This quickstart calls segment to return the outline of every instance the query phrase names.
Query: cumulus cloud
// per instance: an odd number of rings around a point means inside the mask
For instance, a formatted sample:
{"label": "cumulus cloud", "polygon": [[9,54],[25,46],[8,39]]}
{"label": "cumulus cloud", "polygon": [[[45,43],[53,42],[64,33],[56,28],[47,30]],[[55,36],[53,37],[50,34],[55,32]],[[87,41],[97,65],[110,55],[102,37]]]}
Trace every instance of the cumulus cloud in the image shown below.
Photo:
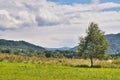
{"label": "cumulus cloud", "polygon": [[[90,22],[93,21],[99,24],[100,28],[107,32],[108,33],[116,33],[120,31],[120,28],[118,28],[120,25],[120,10],[116,11],[111,8],[120,8],[120,4],[112,2],[100,3],[100,0],[92,0],[92,4],[74,4],[70,5],[60,4],[46,0],[10,0],[6,1],[4,0],[0,0],[0,33],[0,38],[11,39],[20,40],[24,40],[37,44],[44,46],[54,47],[67,46],[72,46],[76,45],[78,40],[78,36],[84,35],[86,29]],[[111,11],[106,11],[106,9],[111,9]],[[3,28],[4,30],[5,31],[1,31]],[[113,28],[114,28],[114,30],[110,30]],[[32,35],[32,39],[31,37]]]}
{"label": "cumulus cloud", "polygon": [[17,26],[21,26],[25,27],[28,26],[26,27],[30,26],[28,27],[32,26],[35,26],[36,24],[36,19],[35,21],[36,17],[33,13],[30,13],[26,11],[19,11],[17,16],[16,19],[19,20],[19,25]]}
{"label": "cumulus cloud", "polygon": [[4,28],[2,29],[7,28],[17,28],[18,21],[12,17],[11,16],[8,11],[4,10],[0,10],[0,28]]}
{"label": "cumulus cloud", "polygon": [[[81,16],[85,15],[83,16],[89,15],[89,13],[84,15],[83,13],[86,12],[92,12],[98,10],[102,11],[101,10],[113,8],[118,7],[116,8],[120,7],[120,4],[111,2],[105,3],[100,3],[100,1],[98,0],[92,0],[92,3],[94,4],[81,4],[65,5],[59,4],[52,2],[44,0],[27,0],[29,1],[21,0],[18,1],[12,0],[6,2],[3,0],[1,0],[0,3],[0,9],[3,9],[1,10],[0,11],[0,17],[1,22],[0,24],[2,28],[14,28],[18,27],[35,26],[51,26],[65,24],[74,24],[74,22],[78,23],[81,19],[80,15]],[[70,21],[73,19],[75,21]],[[83,18],[82,18],[83,20],[85,19]]]}
{"label": "cumulus cloud", "polygon": [[98,9],[101,10],[113,8],[120,8],[120,4],[111,2],[107,3],[104,3],[100,5],[98,5]]}
{"label": "cumulus cloud", "polygon": [[49,26],[59,24],[60,20],[60,18],[56,15],[53,13],[49,11],[44,9],[40,9],[38,15],[37,17],[36,15],[36,21],[38,22],[38,26],[44,26],[48,25]]}

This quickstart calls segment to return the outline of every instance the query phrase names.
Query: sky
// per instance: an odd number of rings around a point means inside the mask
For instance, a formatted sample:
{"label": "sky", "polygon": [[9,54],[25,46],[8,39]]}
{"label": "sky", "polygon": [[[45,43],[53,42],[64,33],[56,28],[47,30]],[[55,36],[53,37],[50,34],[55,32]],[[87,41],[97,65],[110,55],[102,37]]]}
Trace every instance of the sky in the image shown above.
{"label": "sky", "polygon": [[67,47],[73,47],[77,45],[78,45],[80,36],[84,36],[87,29],[91,21],[92,22],[97,23],[99,26],[101,30],[105,31],[106,34],[115,34],[120,33],[120,0],[0,0],[0,39],[15,40],[20,41],[18,40],[23,40],[40,46],[52,48]]}

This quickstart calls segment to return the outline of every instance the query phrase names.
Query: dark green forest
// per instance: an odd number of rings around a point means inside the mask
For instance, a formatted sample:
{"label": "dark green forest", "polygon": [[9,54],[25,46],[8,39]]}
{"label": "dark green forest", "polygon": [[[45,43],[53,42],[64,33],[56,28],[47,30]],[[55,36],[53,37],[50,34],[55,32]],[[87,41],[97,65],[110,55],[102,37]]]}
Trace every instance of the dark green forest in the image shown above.
{"label": "dark green forest", "polygon": [[71,58],[75,56],[77,56],[76,53],[76,52],[68,50],[60,51],[62,50],[56,50],[50,51],[42,47],[38,46],[35,45],[24,41],[17,41],[9,40],[1,39],[0,42],[0,51],[1,53],[5,53],[19,55],[35,56],[41,56],[50,58],[49,57],[59,58],[68,57],[66,58]]}

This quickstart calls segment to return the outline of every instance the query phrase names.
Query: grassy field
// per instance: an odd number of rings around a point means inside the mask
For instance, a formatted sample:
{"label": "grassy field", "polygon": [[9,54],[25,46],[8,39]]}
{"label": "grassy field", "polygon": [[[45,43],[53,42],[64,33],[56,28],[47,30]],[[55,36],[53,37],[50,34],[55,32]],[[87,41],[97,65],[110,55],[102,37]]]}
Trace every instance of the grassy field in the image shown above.
{"label": "grassy field", "polygon": [[[41,64],[49,64],[58,65],[71,66],[75,66],[79,67],[77,66],[81,67],[79,66],[86,67],[90,66],[90,60],[88,59],[84,60],[86,59],[75,59],[61,58],[47,58],[43,57],[31,56],[23,56],[19,55],[7,54],[0,54],[0,62],[4,62],[17,63],[26,63]],[[94,64],[96,67],[107,68],[120,68],[120,58],[116,59],[106,60],[100,60],[94,59]]]}
{"label": "grassy field", "polygon": [[24,63],[16,63],[4,62],[0,62],[0,80],[120,80],[120,69],[118,68],[82,68],[66,66],[51,64],[40,64]]}

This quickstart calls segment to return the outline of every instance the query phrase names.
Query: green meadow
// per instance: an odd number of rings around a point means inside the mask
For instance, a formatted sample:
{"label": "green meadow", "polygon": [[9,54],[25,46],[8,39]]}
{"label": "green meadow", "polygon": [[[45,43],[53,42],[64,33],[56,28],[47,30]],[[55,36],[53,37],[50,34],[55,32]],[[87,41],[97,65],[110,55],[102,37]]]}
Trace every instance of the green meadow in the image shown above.
{"label": "green meadow", "polygon": [[0,62],[0,80],[120,80],[120,69],[118,68],[85,68],[75,67],[65,66],[54,64],[41,64],[25,63],[16,63],[12,62],[14,63],[6,62]]}

